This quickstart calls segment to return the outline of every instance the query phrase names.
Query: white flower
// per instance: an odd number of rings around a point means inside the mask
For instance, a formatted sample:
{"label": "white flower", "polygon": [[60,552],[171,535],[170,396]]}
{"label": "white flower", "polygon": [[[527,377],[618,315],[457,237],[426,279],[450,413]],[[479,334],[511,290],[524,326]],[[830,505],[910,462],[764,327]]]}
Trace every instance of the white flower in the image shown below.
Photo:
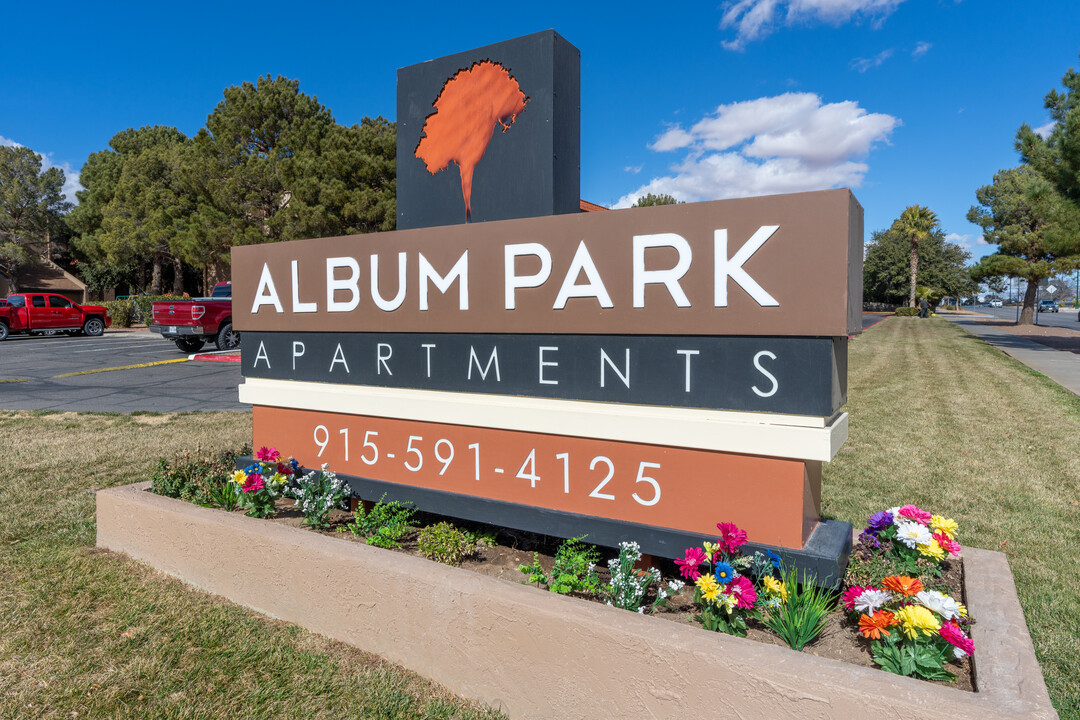
{"label": "white flower", "polygon": [[967,652],[966,654],[961,648],[953,646],[953,654],[956,659],[961,659],[967,656]]}
{"label": "white flower", "polygon": [[961,616],[961,605],[953,598],[940,592],[931,590],[926,592],[925,590],[916,594],[915,599],[924,606],[936,613],[946,620],[952,620]]}
{"label": "white flower", "polygon": [[668,584],[669,588],[672,593],[676,593],[684,587],[684,582],[677,580],[671,580]]}
{"label": "white flower", "polygon": [[897,539],[902,542],[910,548],[914,549],[918,545],[928,545],[933,539],[928,529],[924,526],[918,523],[907,520],[900,520],[896,522],[897,532]]}
{"label": "white flower", "polygon": [[886,590],[871,588],[866,590],[855,599],[854,604],[854,608],[861,612],[867,613],[871,615],[883,605],[893,599],[892,593]]}

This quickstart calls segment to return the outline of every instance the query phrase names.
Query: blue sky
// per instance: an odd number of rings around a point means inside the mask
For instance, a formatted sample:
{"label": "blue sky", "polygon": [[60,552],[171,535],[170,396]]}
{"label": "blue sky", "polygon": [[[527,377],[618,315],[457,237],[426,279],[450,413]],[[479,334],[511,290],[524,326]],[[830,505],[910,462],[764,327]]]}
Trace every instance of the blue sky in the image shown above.
{"label": "blue sky", "polygon": [[5,55],[0,67],[0,144],[25,144],[74,177],[90,153],[106,148],[115,132],[160,123],[194,135],[220,100],[223,88],[267,74],[299,79],[301,90],[320,99],[343,125],[376,115],[395,118],[396,68],[552,27],[581,50],[582,198],[609,206],[625,205],[649,189],[695,200],[850,186],[865,209],[866,233],[887,227],[908,204],[927,204],[938,214],[947,233],[977,258],[992,251],[965,217],[977,187],[990,182],[995,171],[1018,164],[1012,141],[1020,124],[1047,125],[1043,98],[1080,59],[1080,4],[1067,0],[739,0],[717,4],[593,3],[378,4],[280,3],[16,3],[5,9]]}

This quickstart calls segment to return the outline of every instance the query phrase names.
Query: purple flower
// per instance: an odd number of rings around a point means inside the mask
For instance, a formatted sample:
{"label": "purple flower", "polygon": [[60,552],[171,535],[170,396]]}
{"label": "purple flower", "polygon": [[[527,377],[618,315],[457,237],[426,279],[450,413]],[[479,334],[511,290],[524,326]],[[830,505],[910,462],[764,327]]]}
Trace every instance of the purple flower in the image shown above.
{"label": "purple flower", "polygon": [[868,521],[868,530],[875,531],[881,530],[894,523],[893,515],[887,511],[881,511],[871,516]]}
{"label": "purple flower", "polygon": [[878,548],[881,544],[878,538],[873,533],[873,529],[868,527],[860,534],[859,539],[861,542],[872,548]]}

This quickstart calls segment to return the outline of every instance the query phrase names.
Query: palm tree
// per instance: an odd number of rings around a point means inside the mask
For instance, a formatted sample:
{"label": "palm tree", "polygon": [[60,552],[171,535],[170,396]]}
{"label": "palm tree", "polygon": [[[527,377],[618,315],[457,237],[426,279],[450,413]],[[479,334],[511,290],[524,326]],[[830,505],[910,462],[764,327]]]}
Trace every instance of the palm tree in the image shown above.
{"label": "palm tree", "polygon": [[930,208],[918,205],[914,205],[906,208],[901,215],[893,224],[893,229],[900,233],[910,241],[910,278],[909,307],[916,307],[916,279],[919,255],[919,242],[927,237],[939,224],[937,216]]}

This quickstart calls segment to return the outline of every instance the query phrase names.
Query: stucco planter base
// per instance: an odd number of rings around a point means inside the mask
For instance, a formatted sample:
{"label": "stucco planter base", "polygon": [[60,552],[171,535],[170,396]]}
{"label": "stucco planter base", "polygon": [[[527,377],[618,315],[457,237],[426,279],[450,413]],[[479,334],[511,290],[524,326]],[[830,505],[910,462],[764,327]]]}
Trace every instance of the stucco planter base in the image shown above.
{"label": "stucco planter base", "polygon": [[97,546],[130,556],[191,584],[245,606],[374,653],[443,684],[453,692],[503,709],[513,718],[706,717],[773,718],[1055,718],[1003,553],[964,549],[967,603],[977,622],[973,628],[977,693],[970,693],[724,635],[558,595],[409,556],[269,522],[207,509],[147,492],[149,482],[104,490],[97,493]]}

